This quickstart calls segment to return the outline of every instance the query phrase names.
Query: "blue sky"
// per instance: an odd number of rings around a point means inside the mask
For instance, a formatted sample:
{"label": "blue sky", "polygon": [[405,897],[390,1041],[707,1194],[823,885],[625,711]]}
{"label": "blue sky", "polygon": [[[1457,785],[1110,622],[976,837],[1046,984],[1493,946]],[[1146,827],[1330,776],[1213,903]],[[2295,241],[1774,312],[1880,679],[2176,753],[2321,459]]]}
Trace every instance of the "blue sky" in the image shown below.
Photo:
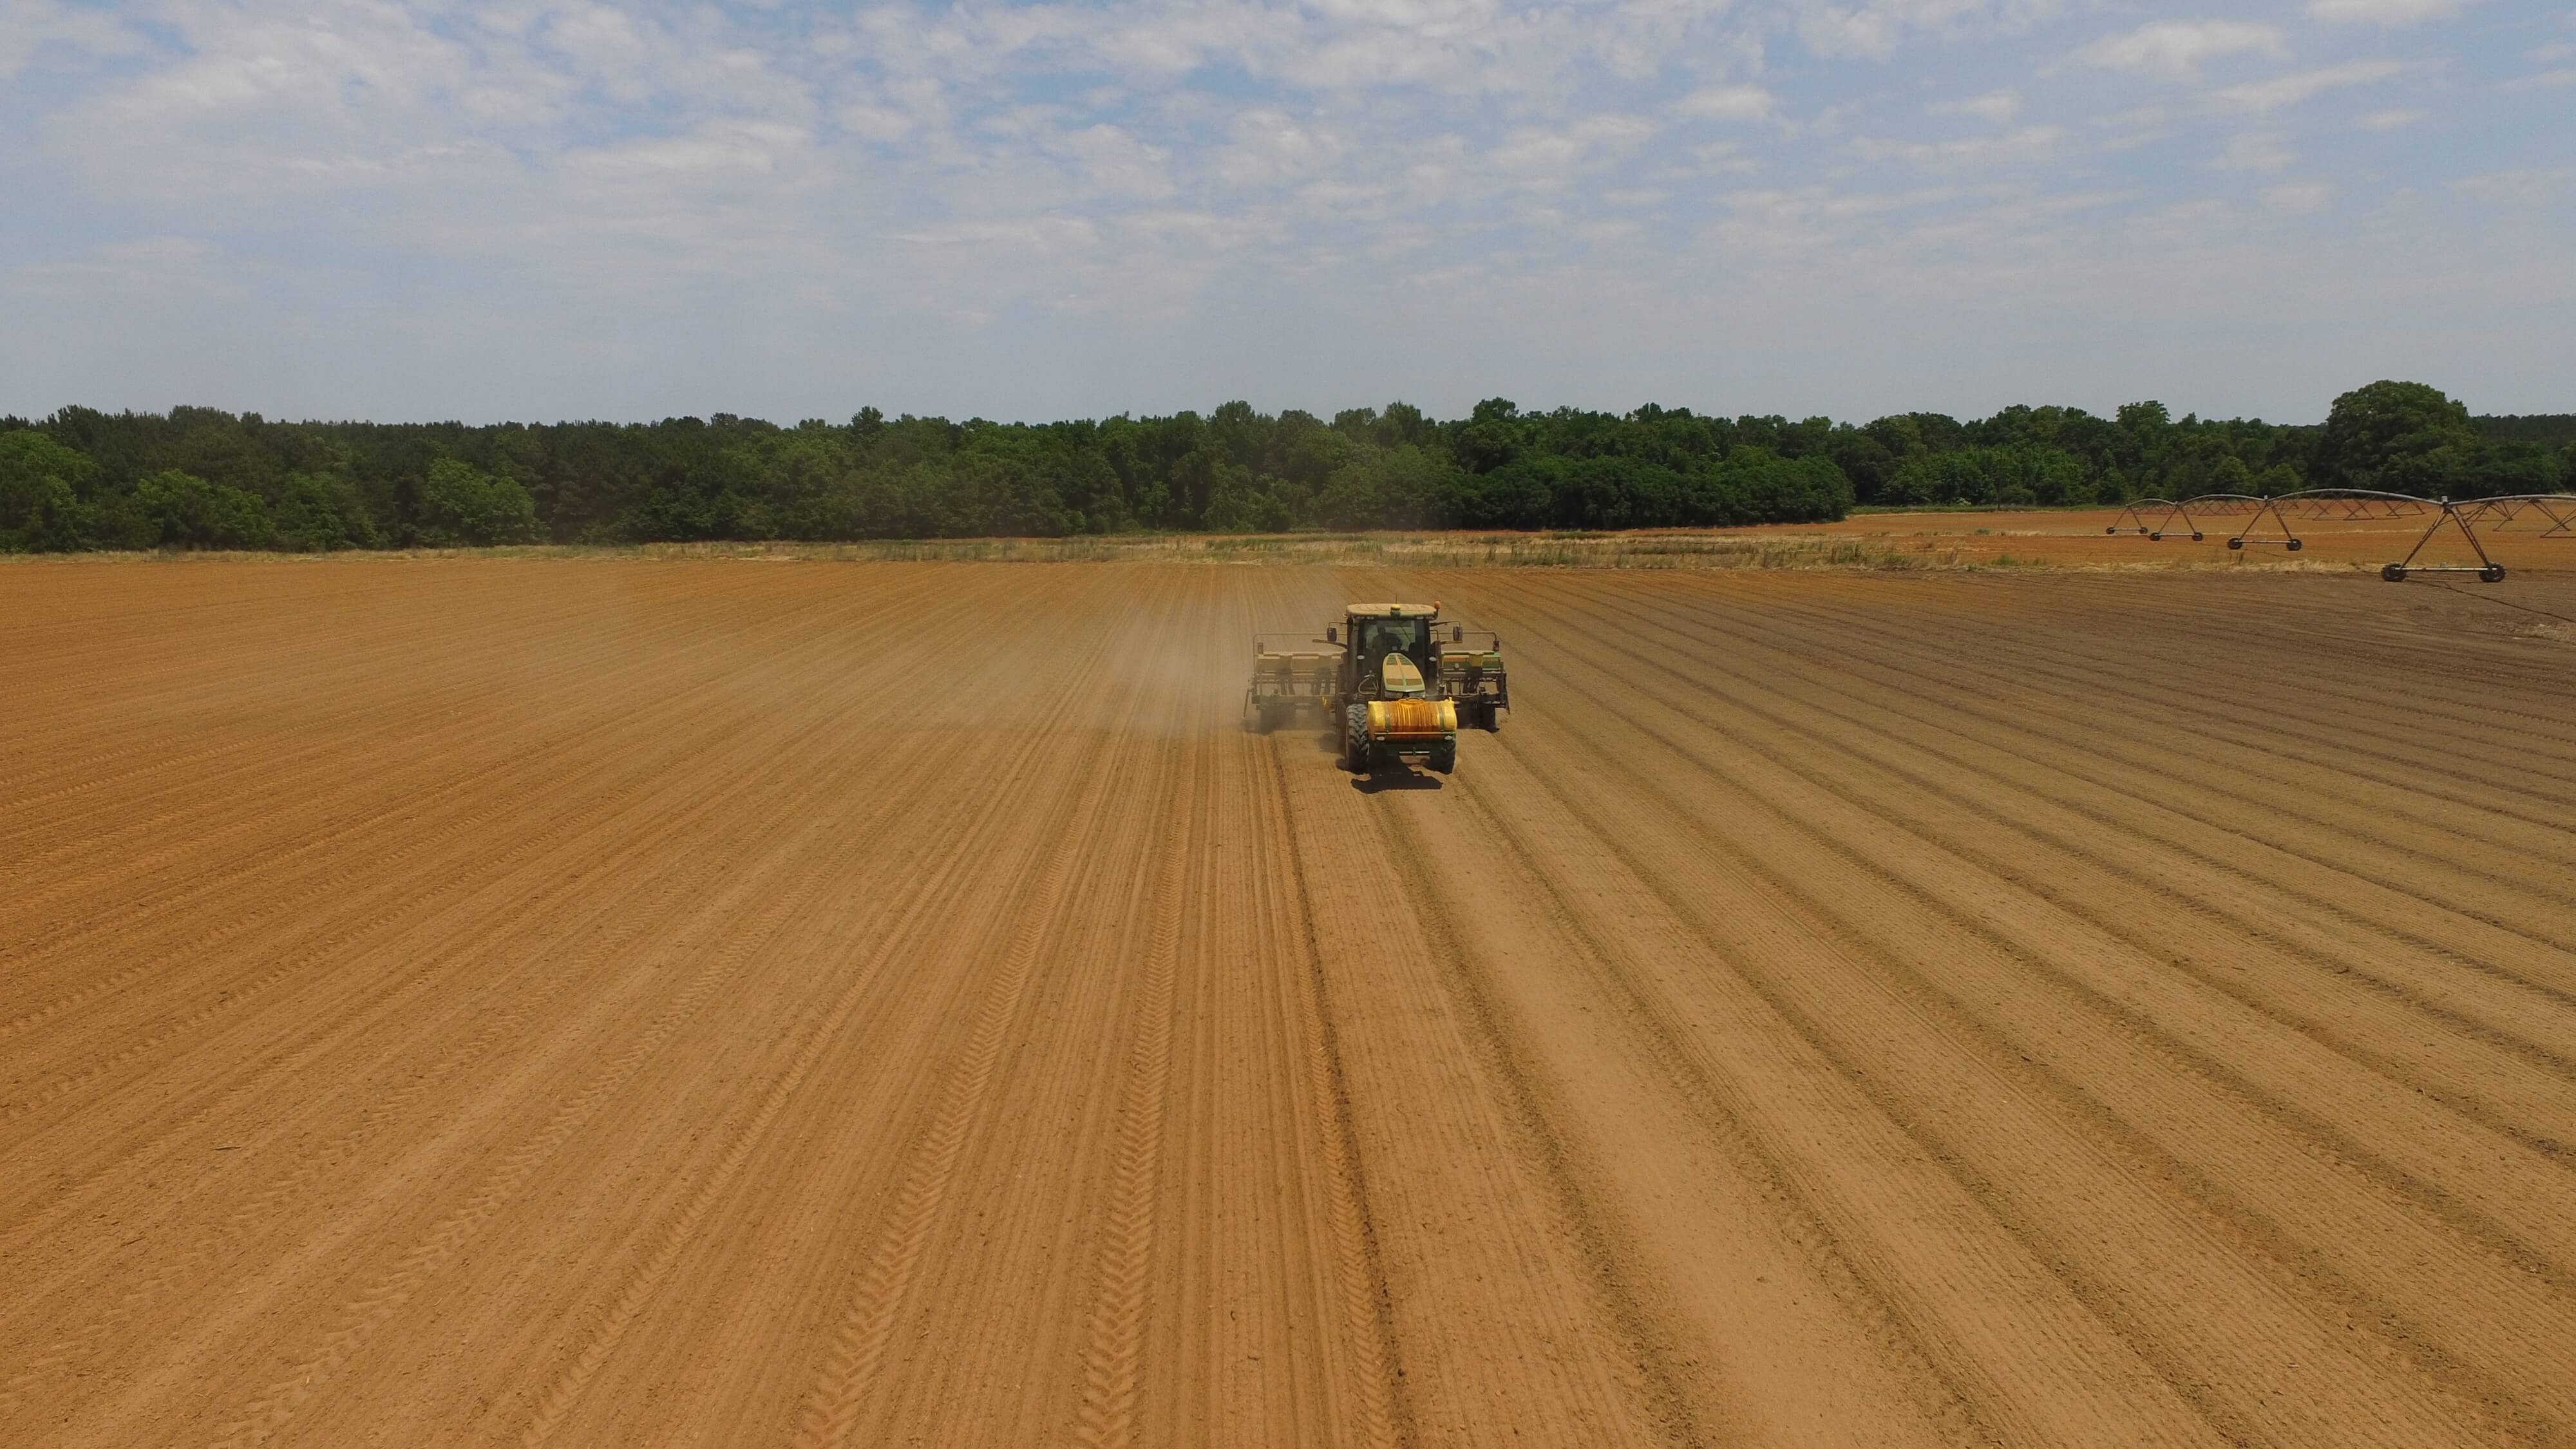
{"label": "blue sky", "polygon": [[290,417],[640,419],[685,412],[844,418],[858,407],[1019,419],[1210,406],[1231,397],[1322,412],[1401,397],[1447,415],[1480,399],[1866,417],[1917,407],[1975,415],[2018,400],[2109,408],[2147,396],[2202,413],[2316,420],[2339,391],[2385,375],[2432,381],[2482,411],[2576,411],[2576,7],[2491,0],[2312,0],[2200,8],[2028,0],[1513,3],[1508,0],[1102,0],[1056,4],[650,4],[0,0],[0,411],[208,404]]}

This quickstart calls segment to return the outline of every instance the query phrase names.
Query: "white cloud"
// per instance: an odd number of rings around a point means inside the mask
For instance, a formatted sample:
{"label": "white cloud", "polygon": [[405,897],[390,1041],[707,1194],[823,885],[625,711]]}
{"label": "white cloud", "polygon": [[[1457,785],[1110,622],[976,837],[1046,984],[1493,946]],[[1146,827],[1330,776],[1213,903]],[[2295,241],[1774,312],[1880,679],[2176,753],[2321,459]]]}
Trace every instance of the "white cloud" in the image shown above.
{"label": "white cloud", "polygon": [[1684,97],[1677,107],[1683,114],[1712,119],[1736,121],[1759,121],[1771,117],[1776,103],[1774,94],[1760,85],[1736,84],[1700,88]]}
{"label": "white cloud", "polygon": [[[148,274],[156,304],[34,315],[0,334],[0,408],[224,397],[167,381],[176,355],[264,410],[343,407],[363,412],[749,407],[834,413],[837,396],[952,411],[1169,406],[1220,388],[1303,406],[1381,390],[1434,391],[1540,355],[1477,333],[1497,287],[1565,299],[1569,331],[1665,327],[1681,294],[1805,322],[1849,310],[1856,356],[1894,355],[1881,334],[1938,336],[1935,297],[1988,318],[2070,308],[2116,327],[2121,298],[2172,295],[2187,249],[2228,296],[2274,305],[2243,277],[2288,277],[2351,296],[2378,254],[2356,247],[2344,271],[2268,255],[2259,216],[2325,205],[2322,180],[2370,172],[2374,219],[2425,209],[2421,237],[2457,238],[2459,288],[2502,288],[2497,248],[2566,234],[2576,189],[2543,172],[2453,185],[2469,158],[2362,135],[2423,121],[2413,94],[2354,92],[2344,124],[2291,127],[2286,106],[2396,73],[2397,61],[2354,62],[2292,5],[2202,12],[2136,5],[2116,35],[2038,25],[2123,8],[2033,0],[866,0],[855,10],[769,0],[640,5],[597,0],[0,0],[0,96],[0,195],[11,212],[0,307],[81,287],[94,308]],[[2402,60],[2453,90],[2566,85],[2576,30],[2413,32]],[[1848,369],[1753,375],[1709,371],[1706,353],[1648,349],[1616,385],[1654,396],[1668,377],[1839,396]],[[1349,342],[1237,347],[1211,318],[1271,305]],[[2034,345],[2030,371],[2047,387],[2089,358]],[[1779,62],[1799,42],[1870,66]],[[171,308],[227,295],[236,311],[186,319]],[[1485,337],[1454,357],[1406,339]],[[1601,386],[1570,370],[1526,390]],[[261,357],[308,368],[307,392]],[[2171,247],[2139,241],[2190,215]],[[2527,227],[2474,228],[2510,206]],[[2114,70],[2183,84],[2132,87]]]}
{"label": "white cloud", "polygon": [[2503,84],[2500,89],[2510,92],[2519,92],[2537,89],[2552,89],[2576,84],[2576,68],[2561,68],[2517,78]]}
{"label": "white cloud", "polygon": [[2410,25],[2454,15],[2477,0],[2307,0],[2306,13],[2313,18],[2330,22],[2361,23],[2392,27]]}
{"label": "white cloud", "polygon": [[2321,209],[2329,198],[2330,188],[2322,184],[2306,183],[2302,184],[2287,184],[2268,188],[2264,194],[2266,203],[2275,211],[2291,215],[2309,214]]}
{"label": "white cloud", "polygon": [[2212,165],[2218,170],[2273,171],[2285,167],[2297,158],[2286,146],[2279,135],[2271,133],[2245,133],[2232,138]]}
{"label": "white cloud", "polygon": [[1856,5],[1800,0],[1796,6],[1798,34],[1809,50],[1820,57],[1887,60],[1910,33],[1920,32],[1949,37],[2015,34],[2061,11],[2059,0],[1872,0]]}
{"label": "white cloud", "polygon": [[2227,101],[2256,111],[2268,111],[2302,103],[2329,90],[2378,82],[2399,74],[2404,69],[2398,62],[2381,60],[2355,62],[2226,87],[2218,93]]}
{"label": "white cloud", "polygon": [[1897,141],[1862,137],[1853,143],[1853,151],[1866,160],[1901,160],[1919,163],[1972,163],[2033,158],[2055,152],[2067,134],[2061,126],[2028,126],[2006,133],[1964,138],[1941,142]]}
{"label": "white cloud", "polygon": [[82,57],[129,56],[145,52],[150,44],[141,34],[118,17],[86,6],[67,5],[55,0],[0,0],[0,81],[11,80],[47,51],[59,51]]}
{"label": "white cloud", "polygon": [[2576,168],[2524,168],[2483,173],[2454,181],[2452,185],[2455,190],[2483,197],[2525,203],[2536,202],[2563,189],[2571,179],[2576,179]]}
{"label": "white cloud", "polygon": [[2181,79],[2196,79],[2203,62],[2234,55],[2255,54],[2282,58],[2288,54],[2282,31],[2277,26],[2224,20],[2151,22],[2132,32],[2100,38],[2077,52],[2078,59],[2101,67],[2159,74]]}
{"label": "white cloud", "polygon": [[1927,114],[1935,116],[1966,115],[1978,117],[1998,125],[2008,124],[2018,115],[2022,104],[2019,95],[2011,89],[2001,89],[1973,97],[1933,103],[1925,108]]}

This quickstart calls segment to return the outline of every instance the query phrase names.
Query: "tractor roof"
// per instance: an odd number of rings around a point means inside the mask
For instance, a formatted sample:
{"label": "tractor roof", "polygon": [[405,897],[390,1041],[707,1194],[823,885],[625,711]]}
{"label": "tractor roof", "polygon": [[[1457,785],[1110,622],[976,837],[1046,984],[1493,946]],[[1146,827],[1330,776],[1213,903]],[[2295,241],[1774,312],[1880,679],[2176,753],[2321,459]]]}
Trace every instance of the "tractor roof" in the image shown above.
{"label": "tractor roof", "polygon": [[1431,604],[1397,603],[1352,603],[1346,606],[1346,614],[1351,618],[1374,617],[1436,617],[1439,607],[1436,602]]}

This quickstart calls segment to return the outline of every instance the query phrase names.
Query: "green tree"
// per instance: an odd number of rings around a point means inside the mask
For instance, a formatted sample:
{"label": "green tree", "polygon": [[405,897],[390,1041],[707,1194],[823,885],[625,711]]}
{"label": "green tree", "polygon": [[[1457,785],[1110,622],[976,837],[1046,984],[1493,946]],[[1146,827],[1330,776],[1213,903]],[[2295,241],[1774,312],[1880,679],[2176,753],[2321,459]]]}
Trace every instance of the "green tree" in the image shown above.
{"label": "green tree", "polygon": [[98,469],[90,459],[32,428],[0,432],[0,552],[63,551],[87,547],[88,509],[82,497],[95,480]]}
{"label": "green tree", "polygon": [[1848,514],[1855,501],[1854,481],[1827,457],[1782,458],[1749,447],[1730,455],[1720,474],[1730,495],[1731,517],[1696,520],[1714,523],[1761,521],[1805,522],[1839,520]]}
{"label": "green tree", "polygon": [[1507,399],[1495,398],[1477,402],[1469,419],[1458,427],[1451,444],[1458,463],[1473,473],[1489,473],[1516,461],[1524,454],[1526,429],[1516,404]]}
{"label": "green tree", "polygon": [[2334,401],[2317,447],[2318,486],[2381,489],[2398,492],[2445,492],[2474,455],[2479,441],[2466,407],[2431,386],[2413,382],[2380,381],[2341,395]]}
{"label": "green tree", "polygon": [[1327,527],[1337,529],[1386,528],[1419,528],[1432,521],[1457,469],[1444,455],[1437,455],[1408,443],[1384,450],[1370,450],[1332,470],[1315,502],[1314,517]]}
{"label": "green tree", "polygon": [[323,551],[372,546],[378,541],[374,526],[356,489],[347,480],[336,476],[293,473],[284,479],[270,517],[278,545],[296,551]]}
{"label": "green tree", "polygon": [[1516,461],[1482,474],[1459,468],[1450,472],[1438,511],[1439,520],[1449,527],[1483,529],[1540,529],[1549,525],[1554,493],[1553,482],[1563,474],[1563,459],[1549,457]]}
{"label": "green tree", "polygon": [[218,484],[172,468],[142,478],[135,490],[136,511],[157,531],[157,542],[164,547],[209,548],[256,548],[270,542],[272,525],[258,496],[233,486]]}
{"label": "green tree", "polygon": [[456,458],[442,458],[431,464],[419,494],[422,541],[438,547],[526,542],[542,536],[529,491],[515,480],[489,475]]}

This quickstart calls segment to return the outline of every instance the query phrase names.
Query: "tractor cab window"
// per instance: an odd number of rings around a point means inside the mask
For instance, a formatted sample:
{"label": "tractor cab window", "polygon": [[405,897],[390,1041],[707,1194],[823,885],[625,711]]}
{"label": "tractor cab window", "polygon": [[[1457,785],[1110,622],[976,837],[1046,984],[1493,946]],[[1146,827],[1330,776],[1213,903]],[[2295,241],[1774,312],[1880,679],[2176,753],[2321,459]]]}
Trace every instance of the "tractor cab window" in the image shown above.
{"label": "tractor cab window", "polygon": [[1359,651],[1363,658],[1373,661],[1381,659],[1389,652],[1400,652],[1419,659],[1423,657],[1426,634],[1426,620],[1417,618],[1365,619],[1358,624]]}

